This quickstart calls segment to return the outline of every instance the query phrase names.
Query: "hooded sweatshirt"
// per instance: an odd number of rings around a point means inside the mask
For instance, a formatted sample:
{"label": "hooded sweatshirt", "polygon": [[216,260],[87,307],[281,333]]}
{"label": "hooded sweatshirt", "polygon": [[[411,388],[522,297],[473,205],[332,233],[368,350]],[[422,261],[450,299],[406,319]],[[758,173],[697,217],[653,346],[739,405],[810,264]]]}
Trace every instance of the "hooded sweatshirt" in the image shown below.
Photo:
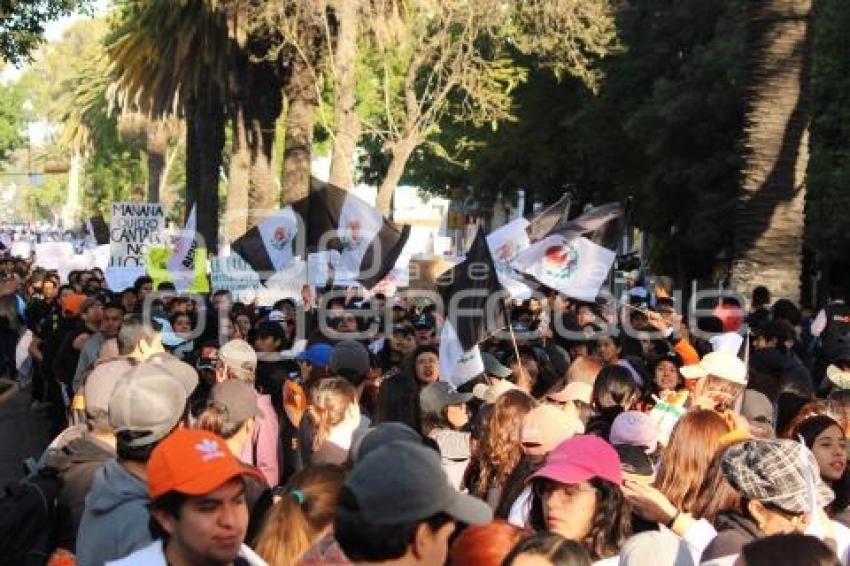
{"label": "hooded sweatshirt", "polygon": [[146,483],[130,473],[114,459],[108,461],[95,475],[91,490],[86,499],[85,508],[77,538],[77,565],[82,566],[101,566],[108,561],[124,557],[151,542],[149,528],[148,495]]}
{"label": "hooded sweatshirt", "polygon": [[96,473],[106,462],[115,457],[114,448],[85,432],[82,437],[74,439],[64,446],[48,454],[46,466],[56,471],[62,481],[62,485],[57,502],[56,529],[56,546],[75,552],[77,534],[85,507],[85,499],[91,489]]}

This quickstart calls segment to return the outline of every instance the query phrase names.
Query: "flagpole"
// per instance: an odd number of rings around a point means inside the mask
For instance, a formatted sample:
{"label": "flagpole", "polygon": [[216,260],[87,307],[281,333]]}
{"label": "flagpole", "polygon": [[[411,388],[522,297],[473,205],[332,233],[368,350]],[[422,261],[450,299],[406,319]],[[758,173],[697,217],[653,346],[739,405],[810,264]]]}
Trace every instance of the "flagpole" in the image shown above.
{"label": "flagpole", "polygon": [[517,343],[514,332],[508,316],[506,309],[504,312],[511,339],[516,357],[518,370],[522,373],[525,371],[521,361]]}

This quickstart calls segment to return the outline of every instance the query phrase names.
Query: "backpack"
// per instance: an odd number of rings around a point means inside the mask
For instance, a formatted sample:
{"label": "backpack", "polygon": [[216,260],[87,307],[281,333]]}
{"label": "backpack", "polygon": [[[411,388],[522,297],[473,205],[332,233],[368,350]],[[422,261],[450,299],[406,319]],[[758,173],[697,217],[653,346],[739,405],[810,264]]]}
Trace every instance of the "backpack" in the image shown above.
{"label": "backpack", "polygon": [[17,565],[42,565],[46,563],[52,549],[53,527],[61,481],[56,475],[45,471],[28,476],[22,480],[10,483],[4,486],[0,495],[0,564]]}

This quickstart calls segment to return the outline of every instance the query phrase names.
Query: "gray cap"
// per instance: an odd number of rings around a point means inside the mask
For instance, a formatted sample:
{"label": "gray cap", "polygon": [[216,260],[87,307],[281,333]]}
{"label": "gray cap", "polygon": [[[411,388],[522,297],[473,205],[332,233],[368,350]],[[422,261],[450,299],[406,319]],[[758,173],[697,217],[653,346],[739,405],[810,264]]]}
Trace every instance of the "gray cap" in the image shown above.
{"label": "gray cap", "polygon": [[647,531],[632,536],[625,542],[621,548],[619,560],[619,566],[643,566],[647,564],[666,564],[672,566],[693,566],[694,563],[686,543],[673,533],[669,531]]}
{"label": "gray cap", "polygon": [[414,443],[421,443],[422,439],[421,435],[413,429],[405,424],[400,422],[383,422],[372,428],[366,430],[363,434],[358,437],[356,432],[351,447],[352,460],[356,462],[362,459],[370,452],[383,445],[396,441],[406,441]]}
{"label": "gray cap", "polygon": [[368,351],[361,343],[351,340],[345,340],[335,345],[331,354],[329,365],[331,372],[335,374],[354,372],[358,377],[364,377],[368,374],[370,367],[370,363]]}
{"label": "gray cap", "polygon": [[494,355],[488,352],[482,352],[481,357],[484,367],[485,374],[504,379],[512,375],[512,371],[507,367],[500,363]]}
{"label": "gray cap", "polygon": [[143,362],[132,369],[119,379],[109,401],[109,424],[117,433],[126,431],[147,433],[127,443],[131,446],[138,447],[152,445],[163,438],[178,424],[184,413],[188,395],[180,379],[160,365]]}
{"label": "gray cap", "polygon": [[225,407],[227,422],[235,424],[244,422],[260,413],[257,401],[257,394],[253,386],[245,382],[234,379],[228,379],[213,386],[210,396],[210,401],[218,403]]}
{"label": "gray cap", "polygon": [[420,406],[423,413],[430,413],[439,414],[446,406],[462,404],[469,402],[473,397],[472,393],[460,393],[454,390],[447,382],[438,381],[428,385],[420,391]]}
{"label": "gray cap", "polygon": [[162,367],[180,381],[186,391],[186,395],[191,395],[197,386],[199,381],[198,374],[195,368],[171,354],[165,352],[154,354],[145,361],[147,363]]}
{"label": "gray cap", "polygon": [[133,368],[130,361],[124,358],[120,358],[96,365],[93,371],[87,376],[82,388],[85,401],[86,412],[91,416],[100,411],[108,412],[109,401],[115,388],[117,382],[123,374]]}
{"label": "gray cap", "polygon": [[442,467],[439,454],[431,448],[405,441],[396,441],[381,446],[369,452],[356,464],[344,483],[337,512],[338,520],[359,521],[375,525],[397,525],[423,520],[440,512],[446,513],[458,521],[469,524],[486,524],[492,520],[493,514],[489,506],[479,499],[460,493],[451,486]]}

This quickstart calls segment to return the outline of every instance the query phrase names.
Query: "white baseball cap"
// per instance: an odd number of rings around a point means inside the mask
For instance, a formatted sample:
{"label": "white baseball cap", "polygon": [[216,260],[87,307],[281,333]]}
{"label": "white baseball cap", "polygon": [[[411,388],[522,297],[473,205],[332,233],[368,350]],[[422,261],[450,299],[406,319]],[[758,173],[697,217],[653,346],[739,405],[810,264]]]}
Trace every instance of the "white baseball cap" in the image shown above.
{"label": "white baseball cap", "polygon": [[706,354],[698,364],[685,366],[681,368],[681,374],[687,379],[700,379],[711,375],[735,383],[743,385],[747,385],[747,369],[744,363],[733,353],[726,351],[718,351]]}

